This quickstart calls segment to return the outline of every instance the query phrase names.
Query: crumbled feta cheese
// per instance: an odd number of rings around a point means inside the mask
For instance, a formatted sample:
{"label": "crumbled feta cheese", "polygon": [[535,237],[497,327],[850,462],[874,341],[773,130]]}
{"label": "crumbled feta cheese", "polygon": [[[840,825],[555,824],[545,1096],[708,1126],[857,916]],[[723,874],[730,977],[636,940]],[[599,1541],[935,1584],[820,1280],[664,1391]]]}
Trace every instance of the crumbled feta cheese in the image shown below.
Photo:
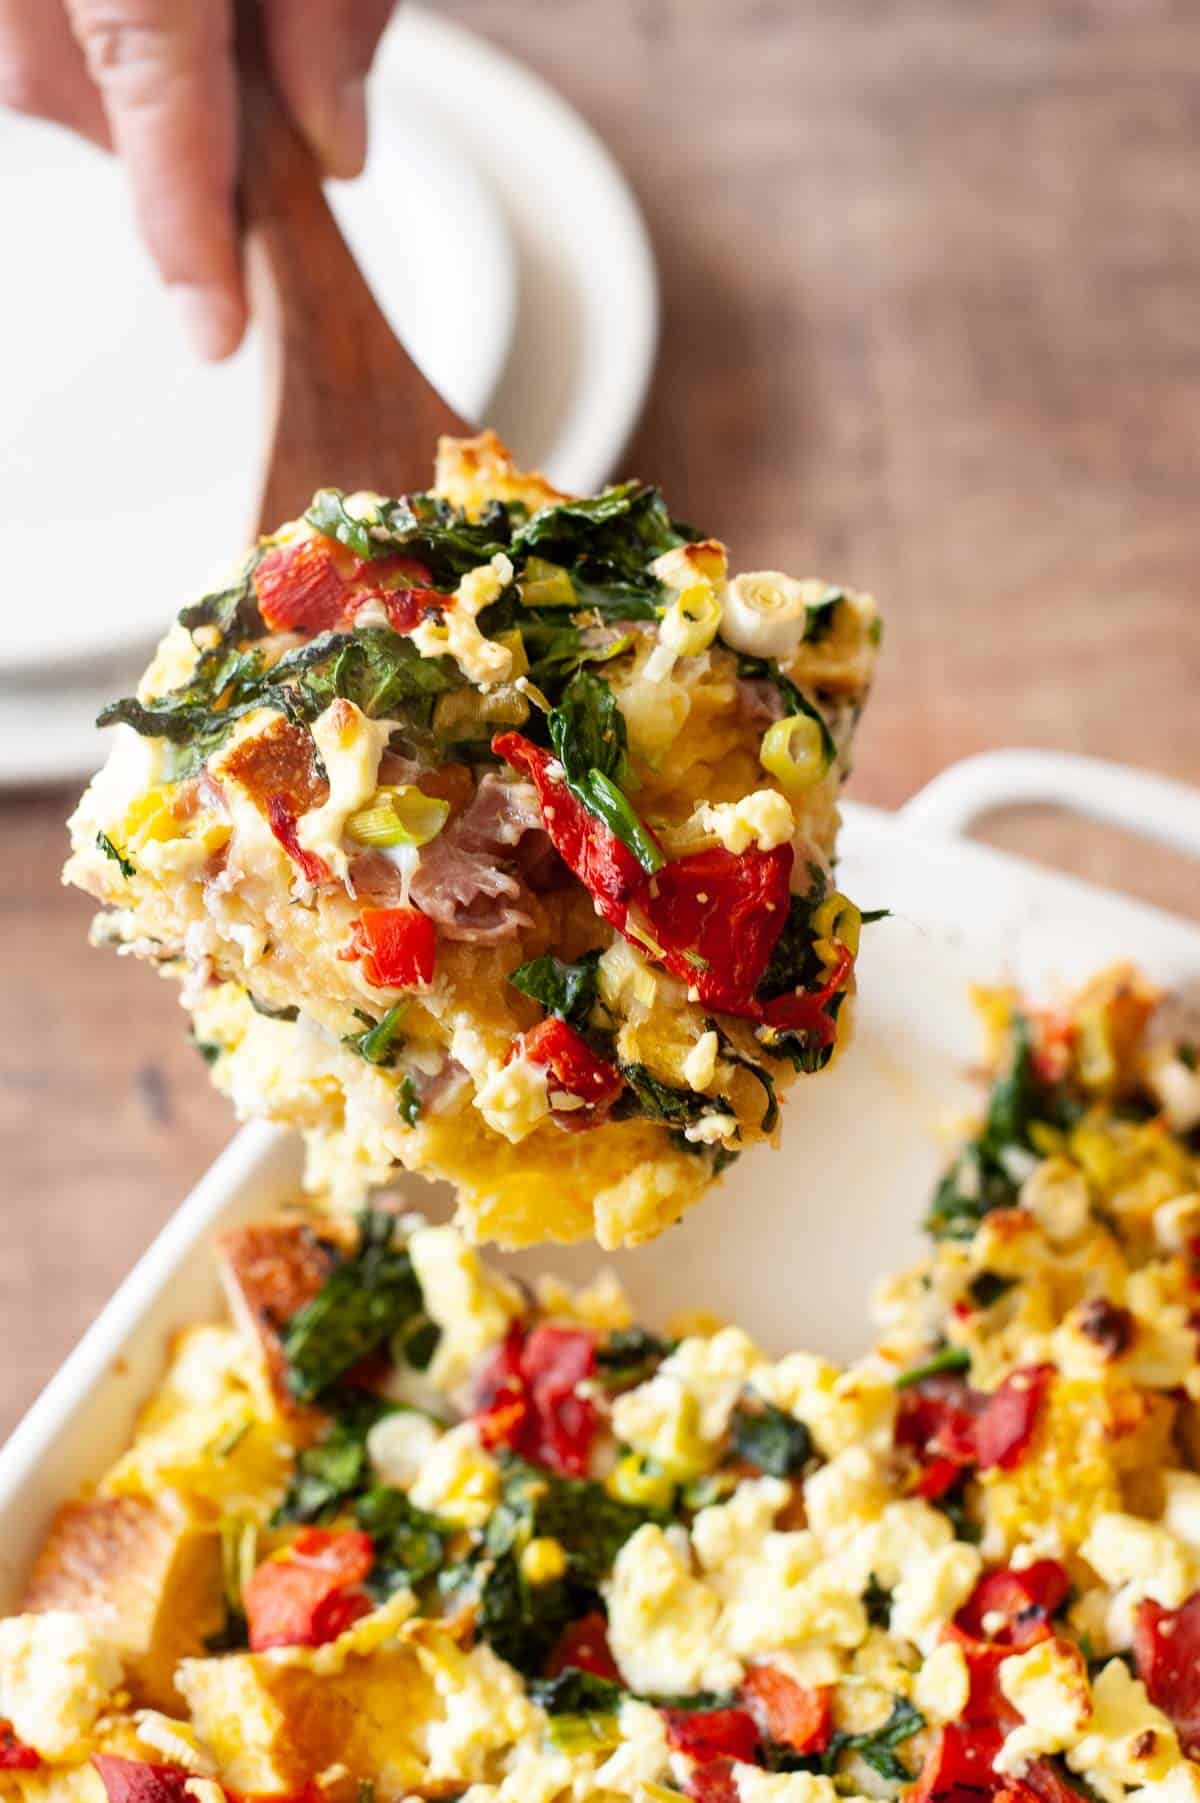
{"label": "crumbled feta cheese", "polygon": [[715,1592],[690,1572],[686,1539],[648,1522],[635,1532],[618,1553],[607,1589],[609,1645],[625,1682],[636,1691],[658,1695],[683,1694],[702,1689],[725,1690],[740,1680],[742,1665],[722,1649],[715,1636],[722,1606]]}
{"label": "crumbled feta cheese", "polygon": [[862,1803],[862,1799],[842,1797],[831,1778],[801,1772],[791,1773],[770,1773],[758,1767],[739,1763],[734,1766],[733,1772],[739,1803]]}
{"label": "crumbled feta cheese", "polygon": [[686,1082],[695,1091],[703,1093],[715,1079],[720,1040],[715,1030],[709,1029],[701,1034],[684,1059],[683,1072]]}
{"label": "crumbled feta cheese", "polygon": [[452,656],[470,682],[483,689],[510,681],[514,658],[511,649],[481,634],[476,616],[496,600],[513,579],[512,562],[502,553],[497,553],[490,562],[464,574],[441,622],[426,618],[410,634],[411,641],[423,657]]}
{"label": "crumbled feta cheese", "polygon": [[806,1424],[820,1453],[827,1459],[858,1443],[870,1450],[889,1451],[897,1400],[895,1388],[889,1376],[865,1362],[842,1369],[814,1355],[794,1352],[773,1366],[765,1364],[755,1371],[750,1382],[757,1393]]}
{"label": "crumbled feta cheese", "polygon": [[795,817],[785,797],[775,789],[760,789],[732,803],[701,804],[692,817],[703,831],[714,836],[732,853],[740,854],[755,842],[764,852],[789,843],[795,831]]}
{"label": "crumbled feta cheese", "polygon": [[1086,1226],[1090,1215],[1090,1198],[1086,1179],[1081,1171],[1066,1159],[1050,1158],[1041,1163],[1024,1181],[1019,1192],[1019,1203],[1034,1219],[1053,1244],[1064,1244],[1076,1238]]}
{"label": "crumbled feta cheese", "polygon": [[944,1642],[934,1647],[912,1681],[912,1701],[930,1725],[939,1725],[959,1718],[968,1703],[970,1687],[969,1669],[961,1646],[954,1642]]}
{"label": "crumbled feta cheese", "polygon": [[1193,1552],[1200,1553],[1200,1474],[1182,1470],[1168,1470],[1163,1475],[1165,1502],[1162,1519],[1164,1526]]}
{"label": "crumbled feta cheese", "polygon": [[1150,1703],[1143,1683],[1132,1676],[1124,1662],[1115,1658],[1101,1670],[1092,1687],[1093,1713],[1089,1729],[1065,1754],[1068,1767],[1082,1775],[1107,1803],[1122,1803],[1125,1786],[1160,1782],[1181,1756],[1175,1732],[1165,1715]]}
{"label": "crumbled feta cheese", "polygon": [[547,1066],[535,1064],[523,1056],[517,1056],[494,1071],[477,1089],[473,1103],[490,1127],[514,1145],[527,1137],[550,1112],[551,1105],[548,1088],[549,1070]]}
{"label": "crumbled feta cheese", "polygon": [[442,1332],[428,1374],[436,1387],[452,1396],[471,1380],[484,1354],[503,1338],[511,1321],[522,1309],[520,1292],[498,1272],[490,1269],[452,1226],[423,1227],[410,1234],[408,1248],[423,1297],[425,1311]]}
{"label": "crumbled feta cheese", "polygon": [[931,1653],[943,1628],[970,1595],[984,1566],[978,1548],[962,1542],[955,1542],[915,1560],[905,1567],[893,1592],[890,1625],[893,1634],[910,1640],[925,1654]]}
{"label": "crumbled feta cheese", "polygon": [[15,1735],[49,1761],[79,1757],[86,1750],[88,1735],[122,1677],[122,1661],[114,1646],[89,1620],[72,1611],[50,1611],[0,1619],[0,1715],[11,1721]]}
{"label": "crumbled feta cheese", "polygon": [[1106,1584],[1131,1587],[1132,1595],[1138,1598],[1148,1596],[1169,1609],[1181,1606],[1194,1587],[1194,1560],[1170,1529],[1123,1512],[1109,1511],[1098,1515],[1079,1551]]}
{"label": "crumbled feta cheese", "polygon": [[999,1683],[1004,1695],[1023,1718],[1022,1724],[1008,1733],[994,1768],[1006,1776],[1021,1777],[1031,1759],[1063,1751],[1075,1744],[1092,1719],[1092,1703],[1085,1664],[1078,1648],[1051,1638],[1003,1661],[999,1667]]}
{"label": "crumbled feta cheese", "polygon": [[495,1463],[480,1446],[475,1423],[466,1420],[443,1434],[432,1450],[410,1491],[410,1499],[418,1508],[468,1527],[480,1527],[487,1521],[500,1495],[499,1471]]}

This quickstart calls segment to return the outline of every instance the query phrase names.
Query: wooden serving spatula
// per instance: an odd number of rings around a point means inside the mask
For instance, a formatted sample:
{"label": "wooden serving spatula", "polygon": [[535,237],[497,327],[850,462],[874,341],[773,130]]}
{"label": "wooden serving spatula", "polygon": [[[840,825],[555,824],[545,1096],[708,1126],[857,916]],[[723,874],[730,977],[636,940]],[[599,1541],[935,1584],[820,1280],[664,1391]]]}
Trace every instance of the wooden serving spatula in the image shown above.
{"label": "wooden serving spatula", "polygon": [[469,433],[474,429],[456,415],[418,369],[383,316],[325,200],[318,165],[285,110],[269,70],[258,0],[241,0],[238,10],[238,48],[242,101],[241,203],[249,302],[263,346],[269,423],[256,531],[266,533],[301,512],[322,485],[395,494],[428,487],[438,435]]}

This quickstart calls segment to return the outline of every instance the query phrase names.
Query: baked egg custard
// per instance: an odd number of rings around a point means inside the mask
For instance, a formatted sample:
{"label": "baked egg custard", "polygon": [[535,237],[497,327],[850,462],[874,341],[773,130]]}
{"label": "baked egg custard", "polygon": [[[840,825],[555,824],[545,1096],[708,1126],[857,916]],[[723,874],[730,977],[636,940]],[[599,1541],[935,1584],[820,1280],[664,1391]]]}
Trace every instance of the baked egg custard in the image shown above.
{"label": "baked egg custard", "polygon": [[133,696],[104,710],[121,739],[73,815],[67,877],[105,904],[96,935],[178,977],[196,1042],[240,1113],[289,1121],[307,1134],[313,1186],[351,1206],[399,1166],[453,1182],[467,1233],[511,1245],[595,1236],[606,1248],[639,1243],[673,1222],[742,1147],[777,1132],[777,1090],[827,1063],[846,1030],[862,916],[833,880],[838,795],[880,634],[870,597],[770,572],[730,576],[724,546],[671,519],[657,490],[633,481],[580,501],[516,470],[494,435],[441,443],[433,490],[396,499],[321,491],[306,514],[257,546],[234,586],[184,609]]}
{"label": "baked egg custard", "polygon": [[522,1803],[836,1803],[839,1798],[946,1803],[1196,1803],[1200,1796],[1200,1368],[1200,1035],[1195,1017],[1118,971],[1054,1014],[983,996],[997,1067],[991,1099],[933,1197],[928,1257],[879,1289],[875,1350],[846,1368],[799,1350],[776,1359],[738,1326],[676,1332],[639,1327],[612,1276],[574,1293],[548,1277],[531,1291],[488,1267],[455,1230],[376,1208],[354,1223],[297,1209],[227,1231],[218,1248],[232,1319],[184,1331],[128,1448],[92,1491],[61,1508],[29,1578],[21,1612],[0,1623],[0,1792],[14,1803],[230,1803],[249,1798]]}

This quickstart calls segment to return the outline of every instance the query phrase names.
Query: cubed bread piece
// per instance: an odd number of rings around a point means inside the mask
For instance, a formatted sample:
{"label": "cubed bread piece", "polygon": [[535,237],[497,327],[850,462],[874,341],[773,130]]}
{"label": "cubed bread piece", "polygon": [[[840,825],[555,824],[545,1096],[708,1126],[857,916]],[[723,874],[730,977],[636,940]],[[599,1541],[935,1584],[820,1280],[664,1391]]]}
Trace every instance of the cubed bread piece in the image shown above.
{"label": "cubed bread piece", "polygon": [[168,1710],[180,1704],[173,1673],[179,1659],[202,1651],[205,1637],[219,1629],[225,1617],[217,1533],[196,1523],[170,1497],[156,1503],[145,1497],[121,1495],[90,1498],[66,1504],[59,1510],[31,1574],[21,1608],[30,1613],[73,1610],[102,1627],[124,1660],[129,1688],[138,1702]]}

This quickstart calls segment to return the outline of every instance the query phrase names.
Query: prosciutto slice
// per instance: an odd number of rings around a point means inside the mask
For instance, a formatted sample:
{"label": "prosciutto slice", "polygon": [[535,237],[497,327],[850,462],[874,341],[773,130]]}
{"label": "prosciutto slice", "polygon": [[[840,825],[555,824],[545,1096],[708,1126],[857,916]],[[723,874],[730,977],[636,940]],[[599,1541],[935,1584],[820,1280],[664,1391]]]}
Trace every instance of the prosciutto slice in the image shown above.
{"label": "prosciutto slice", "polygon": [[384,853],[371,853],[355,860],[350,874],[357,895],[387,905],[394,902],[418,907],[436,923],[440,938],[489,945],[510,940],[532,922],[528,913],[529,879],[535,879],[549,849],[533,785],[507,781],[495,771],[484,774],[470,802],[435,839],[422,848],[409,885]]}

